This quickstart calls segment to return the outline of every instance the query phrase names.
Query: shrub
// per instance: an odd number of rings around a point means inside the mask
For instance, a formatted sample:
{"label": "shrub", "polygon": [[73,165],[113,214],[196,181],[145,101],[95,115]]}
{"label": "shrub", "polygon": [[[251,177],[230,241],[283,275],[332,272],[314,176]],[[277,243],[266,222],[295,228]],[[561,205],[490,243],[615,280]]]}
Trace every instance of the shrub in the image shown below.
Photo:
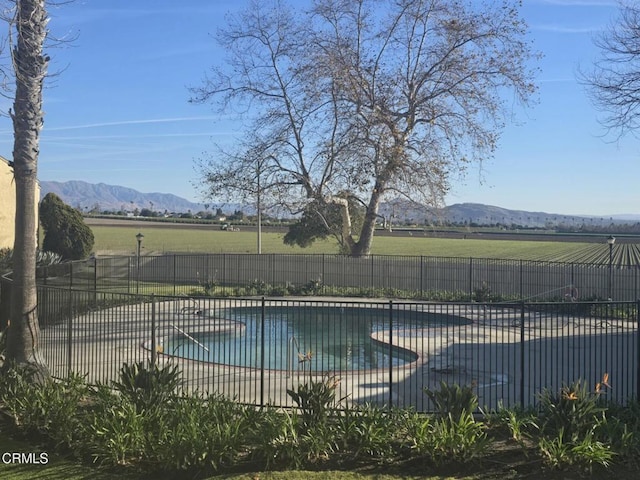
{"label": "shrub", "polygon": [[71,450],[79,443],[80,417],[76,413],[80,404],[85,398],[89,391],[83,377],[74,374],[59,382],[49,378],[42,382],[36,382],[34,378],[35,370],[29,367],[13,367],[5,370],[0,378],[0,400],[13,419],[14,423],[24,434],[42,439],[50,439],[54,447],[63,450]]}
{"label": "shrub", "polygon": [[100,385],[94,390],[93,404],[83,428],[84,443],[81,447],[84,454],[103,464],[110,465],[127,465],[135,463],[145,456],[146,438],[149,427],[153,424],[157,429],[157,423],[151,424],[147,421],[145,416],[127,396],[117,394],[105,385]]}
{"label": "shrub", "polygon": [[326,425],[328,421],[330,412],[336,405],[336,390],[339,384],[339,379],[334,375],[328,375],[320,381],[311,381],[308,383],[299,385],[297,391],[293,390],[287,389],[287,393],[292,399],[300,410],[301,414],[302,425],[305,429],[322,427]]}
{"label": "shrub", "polygon": [[[601,387],[597,387],[596,392],[590,392],[583,381],[579,380],[570,385],[563,387],[558,394],[545,389],[540,395],[540,411],[542,423],[541,427],[544,432],[556,432],[563,430],[565,436],[569,438],[586,435],[602,417],[606,409],[601,400]],[[609,376],[605,375],[604,383],[607,384],[606,380]]]}
{"label": "shrub", "polygon": [[609,466],[613,453],[610,445],[614,440],[611,435],[623,434],[623,439],[617,439],[619,445],[630,445],[630,439],[625,429],[615,422],[609,423],[606,416],[607,408],[601,397],[605,388],[609,388],[607,373],[593,392],[589,391],[583,381],[579,380],[561,389],[556,395],[545,389],[540,396],[540,411],[543,437],[539,441],[539,449],[546,463],[555,468],[576,465],[590,472],[594,465]]}
{"label": "shrub", "polygon": [[37,253],[36,262],[37,266],[41,267],[42,266],[49,266],[61,263],[62,259],[61,255],[51,251],[40,251],[40,249]]}
{"label": "shrub", "polygon": [[161,367],[155,364],[138,362],[132,365],[122,364],[119,375],[119,381],[113,381],[113,387],[131,402],[136,408],[138,412],[158,410],[166,406],[176,395],[176,390],[181,384],[181,373],[176,366],[168,364]]}
{"label": "shrub", "polygon": [[261,279],[254,279],[246,288],[247,294],[252,295],[268,295],[271,289],[271,285],[267,283]]}
{"label": "shrub", "polygon": [[383,460],[393,458],[404,439],[404,430],[402,426],[406,423],[407,411],[395,410],[368,404],[346,407],[342,412],[336,412],[336,433],[340,440],[340,450],[349,454],[349,458],[373,457]]}
{"label": "shrub", "polygon": [[147,453],[158,469],[164,471],[177,470],[197,472],[204,469],[216,471],[223,467],[233,466],[246,451],[255,436],[256,426],[259,422],[259,412],[241,405],[220,395],[212,395],[205,398],[195,395],[182,398],[175,404],[157,436],[149,439]]}
{"label": "shrub", "polygon": [[481,286],[473,289],[473,293],[472,297],[473,301],[480,303],[490,302],[492,299],[492,293],[491,289],[487,283],[483,282]]}
{"label": "shrub", "polygon": [[539,448],[546,464],[554,468],[563,468],[569,466],[576,466],[591,473],[594,466],[599,465],[603,467],[609,467],[613,457],[613,453],[610,446],[596,439],[593,430],[589,431],[581,439],[571,438],[567,438],[563,429],[561,428],[553,437],[542,437],[539,441]]}
{"label": "shrub", "polygon": [[301,442],[299,432],[299,417],[295,411],[288,411],[280,412],[273,408],[263,409],[260,433],[262,441],[257,444],[255,452],[256,457],[264,461],[267,468],[271,468],[275,466],[298,468],[302,467],[307,459],[307,455],[301,447]]}
{"label": "shrub", "polygon": [[255,453],[257,457],[265,462],[267,468],[303,468],[329,459],[332,454],[338,450],[338,434],[334,425],[329,422],[322,422],[308,427],[304,422],[300,414],[296,411],[277,411],[272,408],[261,411],[261,427],[259,433],[260,440],[255,447]]}
{"label": "shrub", "polygon": [[409,452],[439,466],[470,462],[486,455],[491,441],[486,432],[495,424],[507,428],[511,439],[526,447],[525,456],[533,447],[546,467],[561,469],[570,467],[583,473],[610,466],[614,459],[634,462],[640,448],[640,404],[632,400],[624,406],[606,404],[601,397],[608,384],[606,375],[593,391],[589,391],[581,380],[562,388],[558,394],[542,391],[538,411],[500,408],[480,422],[473,417],[478,402],[472,387],[441,384],[439,391],[426,391],[437,410],[435,415],[421,415],[409,410],[398,410],[366,404],[349,406],[339,410],[341,400],[336,398],[338,380],[331,374],[287,392],[298,408],[285,410],[268,407],[258,410],[218,395],[175,396],[175,390],[180,384],[180,374],[175,367],[141,363],[123,366],[117,383],[89,388],[82,377],[75,375],[61,382],[50,380],[37,383],[28,368],[7,369],[0,377],[0,403],[20,432],[48,446],[111,466],[132,466],[153,475],[160,472],[182,478],[235,469],[251,459],[269,467],[310,468],[328,460],[347,465],[355,460],[378,461],[409,459]]}
{"label": "shrub", "polygon": [[473,391],[474,385],[468,386],[461,386],[457,384],[451,384],[441,381],[439,390],[432,390],[425,387],[424,391],[434,406],[436,414],[442,417],[452,416],[456,420],[460,418],[463,414],[472,414],[478,409],[478,400],[477,396]]}
{"label": "shrub", "polygon": [[503,427],[507,429],[510,439],[524,447],[526,442],[532,435],[540,430],[538,423],[538,414],[533,408],[523,409],[519,407],[510,408],[506,408],[500,404],[497,411],[488,414],[486,419],[488,424],[499,428]]}
{"label": "shrub", "polygon": [[486,452],[488,444],[488,438],[485,431],[485,425],[475,420],[471,414],[464,412],[457,418],[450,414],[444,417],[424,417],[416,416],[413,425],[408,434],[414,450],[430,459],[437,465],[468,462],[481,456]]}
{"label": "shrub", "polygon": [[81,215],[78,211],[67,205],[55,194],[50,193],[45,196],[40,205],[40,221],[44,231],[43,250],[59,254],[64,260],[76,260],[86,258],[94,247],[94,237],[92,231],[85,223]]}

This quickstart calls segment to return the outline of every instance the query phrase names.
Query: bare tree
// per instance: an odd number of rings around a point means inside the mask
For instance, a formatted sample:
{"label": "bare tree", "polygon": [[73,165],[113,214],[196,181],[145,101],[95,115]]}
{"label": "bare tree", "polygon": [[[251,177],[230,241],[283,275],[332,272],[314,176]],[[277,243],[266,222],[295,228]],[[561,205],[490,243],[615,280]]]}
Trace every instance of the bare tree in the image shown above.
{"label": "bare tree", "polygon": [[579,78],[587,87],[591,98],[595,106],[604,112],[604,116],[600,120],[603,126],[620,137],[630,132],[634,133],[640,126],[640,67],[638,63],[640,59],[640,5],[636,2],[621,2],[618,17],[605,32],[594,38],[595,45],[600,49],[601,57],[595,64],[591,71],[579,71]]}
{"label": "bare tree", "polygon": [[43,83],[47,72],[48,58],[43,51],[47,30],[48,17],[44,0],[16,0],[12,25],[12,59],[15,81],[15,94],[13,110],[9,112],[13,123],[14,135],[13,165],[16,191],[15,237],[13,259],[13,284],[11,302],[11,314],[7,346],[7,359],[36,366],[43,375],[47,373],[46,365],[39,351],[39,328],[37,312],[36,269],[37,229],[37,168],[40,131],[43,124],[42,95]]}
{"label": "bare tree", "polygon": [[[263,141],[257,150],[270,176],[274,198],[292,211],[303,212],[330,228],[327,205],[339,207],[340,240],[346,251],[355,256],[369,255],[380,204],[386,198],[402,198],[424,205],[438,204],[448,190],[451,175],[463,171],[468,163],[489,158],[496,147],[499,133],[512,112],[505,108],[506,90],[518,101],[526,105],[535,89],[527,62],[533,55],[525,39],[526,29],[514,2],[480,2],[448,0],[315,0],[307,12],[294,11],[282,2],[253,2],[246,11],[229,19],[228,28],[219,32],[218,39],[229,55],[226,64],[215,67],[203,86],[193,90],[195,102],[215,102],[224,112],[235,108],[249,119],[245,142],[258,147],[251,139],[258,137]],[[200,167],[210,196],[223,194],[225,177],[246,169],[235,155],[222,152]],[[354,204],[364,207],[364,218],[355,229],[351,209]],[[210,172],[227,174],[211,179]]]}

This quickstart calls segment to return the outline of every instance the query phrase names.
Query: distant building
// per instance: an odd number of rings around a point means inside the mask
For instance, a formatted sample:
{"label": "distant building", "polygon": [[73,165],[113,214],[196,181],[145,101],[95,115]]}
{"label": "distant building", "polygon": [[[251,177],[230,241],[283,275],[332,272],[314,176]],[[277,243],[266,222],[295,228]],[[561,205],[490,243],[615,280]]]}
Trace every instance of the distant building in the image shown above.
{"label": "distant building", "polygon": [[[0,156],[0,248],[13,248],[15,235],[16,194],[13,168],[9,165],[9,161]],[[35,196],[39,199],[39,190]]]}

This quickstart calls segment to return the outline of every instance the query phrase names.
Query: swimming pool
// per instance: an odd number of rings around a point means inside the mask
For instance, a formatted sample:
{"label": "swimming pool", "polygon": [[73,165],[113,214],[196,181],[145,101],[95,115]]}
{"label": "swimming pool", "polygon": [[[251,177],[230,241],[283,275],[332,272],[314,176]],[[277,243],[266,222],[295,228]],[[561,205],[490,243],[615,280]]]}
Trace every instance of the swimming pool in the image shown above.
{"label": "swimming pool", "polygon": [[[215,317],[234,322],[243,328],[233,328],[215,333],[200,331],[185,332],[178,329],[164,342],[163,351],[169,355],[202,361],[236,366],[277,370],[302,370],[318,372],[326,371],[365,370],[399,366],[416,361],[417,354],[409,350],[381,342],[372,338],[373,333],[399,329],[423,328],[469,324],[469,320],[459,316],[421,311],[394,309],[392,319],[388,309],[354,306],[303,306],[266,306],[263,312],[261,307],[234,307],[217,312]],[[204,317],[215,318],[207,311],[199,313]]]}

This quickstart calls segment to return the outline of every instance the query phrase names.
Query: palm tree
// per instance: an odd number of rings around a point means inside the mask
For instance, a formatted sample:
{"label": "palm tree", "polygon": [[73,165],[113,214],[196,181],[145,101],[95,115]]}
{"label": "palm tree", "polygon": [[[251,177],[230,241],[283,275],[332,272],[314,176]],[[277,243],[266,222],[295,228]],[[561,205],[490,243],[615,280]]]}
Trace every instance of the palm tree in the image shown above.
{"label": "palm tree", "polygon": [[11,315],[8,333],[7,358],[19,364],[29,364],[36,367],[42,376],[48,374],[45,363],[39,351],[39,326],[37,313],[36,264],[37,236],[37,167],[39,148],[39,135],[43,124],[42,89],[49,58],[42,52],[46,38],[48,17],[44,0],[17,0],[14,21],[16,43],[12,52],[16,86],[13,112],[10,111],[14,130],[14,145],[13,156],[16,191],[15,237],[13,262],[14,272],[11,302]]}

